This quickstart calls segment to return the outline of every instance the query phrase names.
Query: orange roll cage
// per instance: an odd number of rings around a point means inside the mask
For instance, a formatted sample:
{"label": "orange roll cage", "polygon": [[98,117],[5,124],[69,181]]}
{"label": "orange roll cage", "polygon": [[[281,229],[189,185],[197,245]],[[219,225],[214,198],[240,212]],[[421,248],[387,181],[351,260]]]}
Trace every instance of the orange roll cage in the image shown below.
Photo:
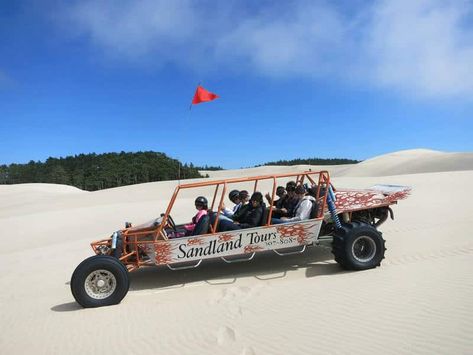
{"label": "orange roll cage", "polygon": [[[274,202],[277,184],[276,179],[281,178],[296,178],[296,184],[303,184],[306,177],[312,185],[317,184],[311,175],[319,175],[317,186],[318,186],[316,200],[322,202],[317,218],[320,218],[325,208],[326,200],[325,198],[320,199],[320,187],[331,183],[328,171],[313,172],[311,171],[306,171],[304,172],[295,174],[293,173],[270,175],[264,175],[252,177],[226,179],[184,184],[177,186],[172,197],[161,223],[157,231],[158,236],[166,224],[169,216],[178,194],[180,190],[185,189],[210,186],[214,185],[216,186],[210,210],[213,210],[220,185],[223,185],[223,189],[217,211],[217,216],[221,211],[224,198],[226,194],[228,184],[235,183],[249,182],[253,181],[255,182],[253,192],[256,192],[259,181],[266,180],[273,180],[273,185],[271,199]],[[218,217],[211,227],[211,233],[215,233],[218,225]],[[272,214],[272,209],[270,209],[265,226],[270,225]]]}

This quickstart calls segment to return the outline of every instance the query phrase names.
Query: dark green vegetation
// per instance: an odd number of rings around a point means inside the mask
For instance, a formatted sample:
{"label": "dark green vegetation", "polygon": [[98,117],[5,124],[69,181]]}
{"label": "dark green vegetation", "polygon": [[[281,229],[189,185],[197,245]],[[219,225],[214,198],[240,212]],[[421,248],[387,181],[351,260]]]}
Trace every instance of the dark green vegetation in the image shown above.
{"label": "dark green vegetation", "polygon": [[191,164],[180,165],[178,160],[170,158],[163,153],[148,151],[147,152],[127,153],[83,154],[61,158],[49,158],[44,162],[37,162],[31,161],[27,164],[0,165],[0,184],[37,183],[51,183],[72,185],[84,190],[91,191],[127,185],[157,181],[170,180],[179,179],[197,178],[204,177],[198,173],[198,169]]}
{"label": "dark green vegetation", "polygon": [[[198,170],[206,170],[210,171],[223,170],[221,166],[207,166],[195,167],[192,163],[182,165],[178,160],[170,158],[163,153],[147,151],[145,152],[127,153],[83,154],[61,158],[49,158],[44,162],[37,162],[31,161],[25,164],[0,165],[0,184],[39,183],[51,183],[72,185],[84,190],[92,191],[121,186],[155,181],[172,180],[205,177],[200,174]],[[298,159],[269,162],[261,165],[297,165],[301,164],[314,165],[330,165],[358,163],[360,161],[348,159],[330,159],[312,158],[302,159]]]}
{"label": "dark green vegetation", "polygon": [[199,170],[213,171],[224,170],[221,166],[211,166],[206,165],[202,166],[195,166],[196,169]]}
{"label": "dark green vegetation", "polygon": [[296,158],[298,159],[286,160],[281,160],[270,162],[265,163],[261,165],[267,166],[270,165],[281,165],[285,166],[298,165],[334,165],[351,164],[355,164],[361,161],[351,159],[337,158],[326,159],[318,158]]}

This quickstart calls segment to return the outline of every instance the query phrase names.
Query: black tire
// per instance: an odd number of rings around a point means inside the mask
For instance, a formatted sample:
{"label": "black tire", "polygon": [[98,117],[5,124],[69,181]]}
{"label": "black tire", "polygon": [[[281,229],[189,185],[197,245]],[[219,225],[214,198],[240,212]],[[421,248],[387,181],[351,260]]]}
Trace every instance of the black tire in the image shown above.
{"label": "black tire", "polygon": [[335,231],[332,244],[332,252],[335,256],[335,260],[345,269],[350,270],[364,270],[373,268],[380,266],[381,262],[384,258],[385,249],[385,241],[382,237],[382,233],[372,226],[366,223],[355,221],[341,226],[343,227]]}
{"label": "black tire", "polygon": [[86,259],[79,264],[73,273],[70,284],[72,294],[77,302],[85,308],[98,307],[112,305],[120,303],[127,293],[129,289],[129,281],[128,272],[126,268],[120,261],[113,257],[104,255],[96,255]]}

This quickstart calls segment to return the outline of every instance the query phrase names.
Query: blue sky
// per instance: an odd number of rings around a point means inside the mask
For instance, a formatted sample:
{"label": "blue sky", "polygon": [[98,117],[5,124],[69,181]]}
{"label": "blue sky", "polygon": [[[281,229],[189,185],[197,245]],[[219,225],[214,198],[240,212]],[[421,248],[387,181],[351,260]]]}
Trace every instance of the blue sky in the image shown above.
{"label": "blue sky", "polygon": [[[187,162],[237,168],[274,160],[301,157],[341,157],[362,159],[402,149],[427,148],[448,151],[473,151],[473,1],[467,1],[258,1],[230,1],[218,3],[204,0],[186,1],[0,1],[0,164],[93,152],[156,150]],[[200,80],[205,88],[221,96],[218,100],[188,108],[196,86]]]}

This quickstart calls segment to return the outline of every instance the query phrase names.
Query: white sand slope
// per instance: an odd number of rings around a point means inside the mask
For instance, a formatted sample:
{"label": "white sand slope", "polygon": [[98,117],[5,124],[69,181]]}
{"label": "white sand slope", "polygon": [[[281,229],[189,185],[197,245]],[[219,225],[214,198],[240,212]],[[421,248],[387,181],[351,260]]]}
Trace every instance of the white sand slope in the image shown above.
{"label": "white sand slope", "polygon": [[358,164],[350,166],[347,170],[343,171],[343,176],[380,176],[410,174],[433,172],[473,170],[473,153],[449,153],[424,149],[417,149],[413,150],[406,150],[384,155],[366,160]]}
{"label": "white sand slope", "polygon": [[[271,254],[257,256],[252,262],[232,265],[217,261],[204,262],[200,268],[189,271],[172,272],[164,268],[143,269],[131,274],[131,290],[120,305],[95,309],[82,309],[74,301],[68,285],[71,274],[80,261],[91,255],[90,241],[106,236],[129,220],[140,222],[152,218],[165,208],[176,182],[151,183],[90,193],[63,186],[33,185],[0,186],[0,218],[2,245],[0,252],[0,346],[2,354],[144,354],[308,354],[312,353],[467,354],[473,349],[473,301],[472,254],[473,199],[471,153],[450,156],[451,171],[438,172],[446,168],[441,157],[447,153],[416,152],[431,163],[415,171],[405,170],[406,151],[366,161],[333,178],[336,187],[368,187],[379,182],[413,186],[412,196],[394,206],[395,221],[387,221],[381,228],[387,243],[386,259],[380,268],[361,272],[344,272],[334,261],[328,248],[312,248],[303,255],[282,258]],[[192,196],[187,196],[178,217],[192,216]],[[254,170],[217,172],[219,176],[254,175]],[[392,176],[376,176],[375,165],[387,174],[396,171]],[[264,166],[256,174],[271,173],[276,169]]]}
{"label": "white sand slope", "polygon": [[311,169],[313,171],[328,170],[332,177],[343,176],[363,177],[376,176],[385,176],[435,172],[460,171],[473,170],[473,153],[450,153],[425,149],[411,149],[392,153],[375,157],[361,162],[357,164],[337,165],[308,165],[260,167],[234,170],[212,171],[202,171],[203,174],[207,174],[212,178],[219,178],[229,176],[238,176],[261,175],[265,174],[269,171],[272,173],[289,173],[295,170],[307,170]]}
{"label": "white sand slope", "polygon": [[306,171],[310,169],[314,171],[326,170],[330,171],[331,175],[336,176],[343,175],[343,173],[355,165],[350,164],[345,165],[325,165],[321,166],[313,165],[305,165],[283,166],[263,166],[252,168],[237,169],[233,170],[201,171],[202,174],[208,174],[210,178],[217,179],[229,177],[235,177],[254,176],[270,174],[278,174],[291,173],[295,171]]}

